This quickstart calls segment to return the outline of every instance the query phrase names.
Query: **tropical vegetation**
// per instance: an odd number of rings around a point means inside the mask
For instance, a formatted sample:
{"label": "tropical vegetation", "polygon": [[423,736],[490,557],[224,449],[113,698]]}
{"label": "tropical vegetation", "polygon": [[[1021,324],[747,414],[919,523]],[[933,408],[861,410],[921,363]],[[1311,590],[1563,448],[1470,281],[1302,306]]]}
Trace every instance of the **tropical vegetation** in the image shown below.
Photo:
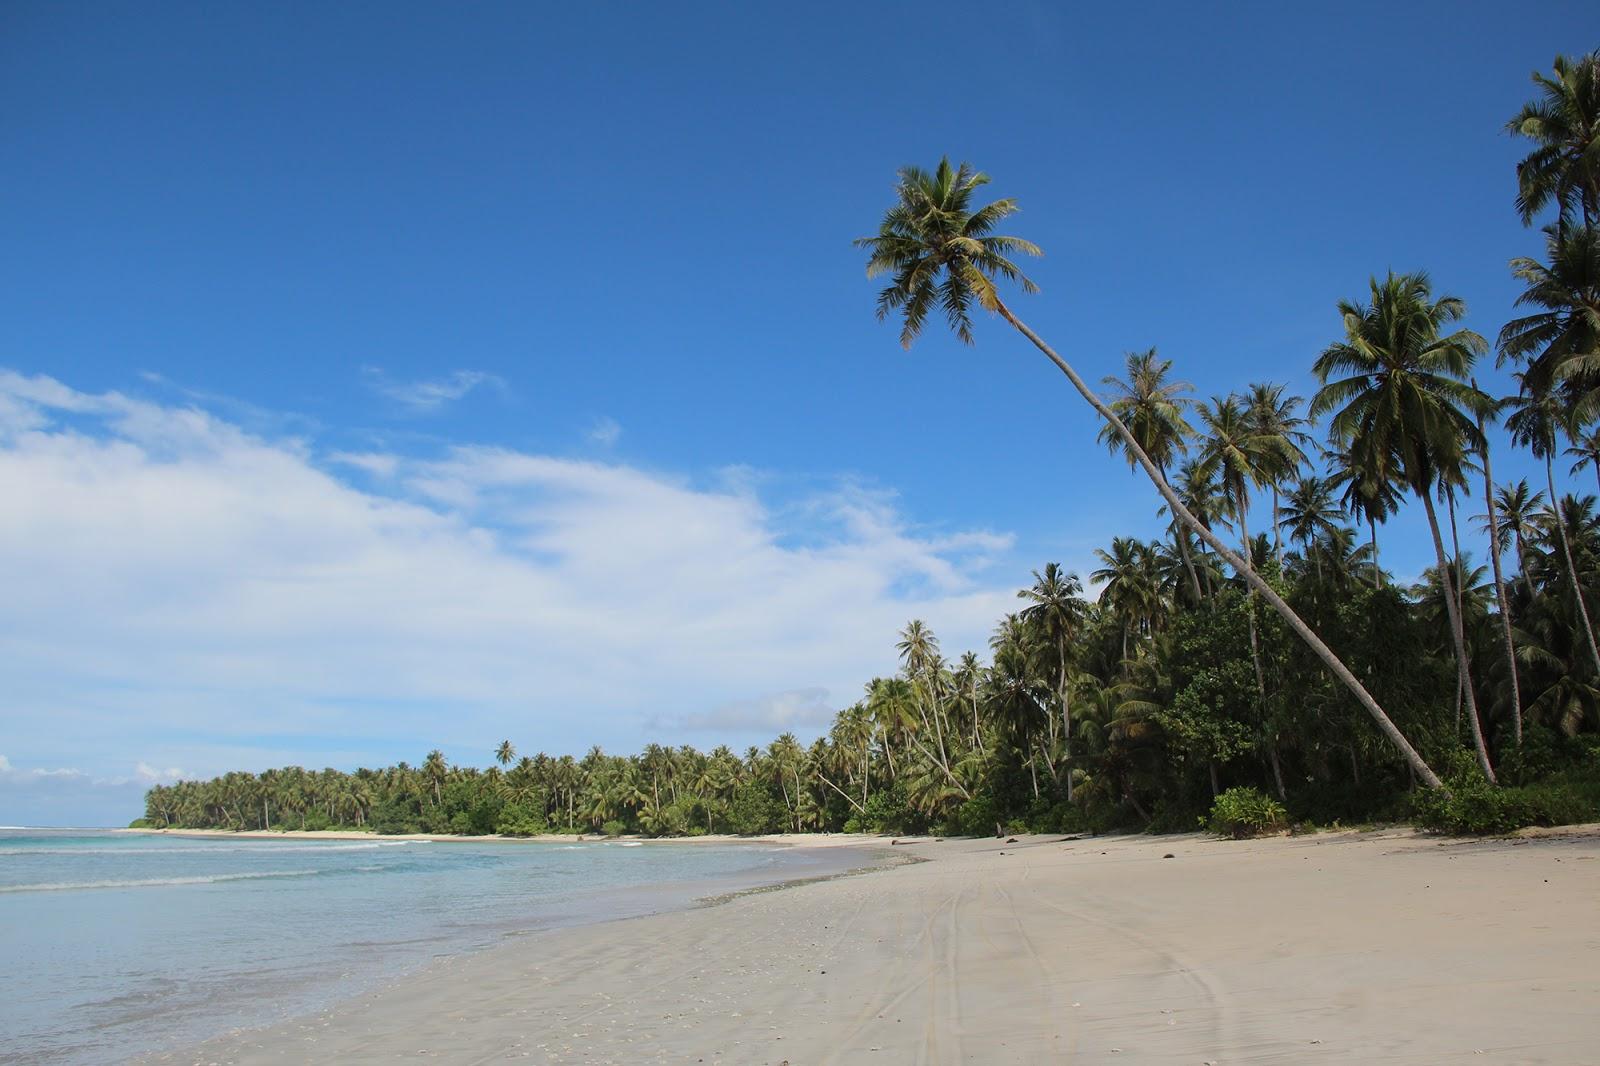
{"label": "tropical vegetation", "polygon": [[[1424,272],[1385,272],[1330,308],[1323,351],[1306,355],[1319,387],[1309,398],[1267,380],[1230,395],[1199,397],[1155,348],[1131,353],[1102,396],[1010,307],[1002,287],[1037,292],[1017,261],[1041,251],[1029,240],[996,232],[1018,209],[1013,200],[976,201],[989,178],[965,163],[903,169],[877,234],[862,239],[870,275],[887,277],[876,306],[909,348],[936,316],[970,345],[976,310],[994,312],[1058,368],[1098,417],[1100,443],[1149,478],[1168,526],[1157,537],[1113,536],[1085,576],[1048,561],[1018,591],[1017,611],[997,620],[987,648],[948,654],[929,625],[913,619],[898,636],[899,670],[875,680],[810,744],[791,733],[743,752],[652,745],[636,755],[520,755],[506,740],[487,769],[453,766],[436,750],[418,764],[346,772],[288,768],[152,787],[143,822],[160,826],[498,833],[994,832],[1211,827],[1236,836],[1289,825],[1406,817],[1457,833],[1600,818],[1600,651],[1592,624],[1600,585],[1600,519],[1595,496],[1560,480],[1600,471],[1600,53],[1559,60],[1507,129],[1530,145],[1516,175],[1515,209],[1529,227],[1550,215],[1541,256],[1512,259],[1520,313],[1494,341],[1459,326],[1468,308]],[[1406,582],[1381,565],[1380,531],[1407,505],[1421,505],[1433,565]],[[1489,427],[1497,422],[1544,474],[1536,483],[1495,481]],[[1518,384],[1510,397],[1480,390],[1474,371],[1492,354]]]}

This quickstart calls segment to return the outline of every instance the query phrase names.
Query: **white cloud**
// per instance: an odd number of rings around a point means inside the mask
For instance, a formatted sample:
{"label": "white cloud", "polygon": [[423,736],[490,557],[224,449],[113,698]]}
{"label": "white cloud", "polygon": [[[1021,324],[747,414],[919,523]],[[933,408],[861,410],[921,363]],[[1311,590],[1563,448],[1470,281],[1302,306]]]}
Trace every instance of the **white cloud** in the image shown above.
{"label": "white cloud", "polygon": [[586,435],[590,441],[603,447],[611,447],[619,440],[622,433],[622,427],[617,421],[609,417],[602,416],[595,419]]}
{"label": "white cloud", "polygon": [[[1014,604],[1014,591],[981,582],[984,563],[1009,547],[1009,538],[988,532],[920,533],[882,495],[837,485],[774,509],[743,479],[711,489],[633,467],[463,446],[431,456],[319,454],[306,440],[258,438],[206,412],[72,390],[56,381],[0,372],[1,624],[9,650],[0,662],[0,731],[34,765],[70,760],[105,781],[144,755],[130,782],[170,778],[178,765],[198,774],[287,763],[347,766],[416,757],[438,744],[453,758],[481,760],[502,736],[527,749],[580,752],[593,742],[630,751],[667,729],[694,731],[696,743],[747,743],[824,724],[827,710],[855,700],[866,679],[894,668],[893,636],[912,616],[927,619],[952,653],[983,646],[991,623]],[[352,466],[386,477],[379,496],[340,476]]]}
{"label": "white cloud", "polygon": [[460,400],[479,386],[488,385],[503,389],[504,381],[496,375],[474,370],[457,370],[444,378],[435,380],[399,381],[390,378],[381,368],[369,366],[363,368],[363,374],[369,386],[379,394],[397,403],[413,413],[429,413],[439,409],[448,403]]}

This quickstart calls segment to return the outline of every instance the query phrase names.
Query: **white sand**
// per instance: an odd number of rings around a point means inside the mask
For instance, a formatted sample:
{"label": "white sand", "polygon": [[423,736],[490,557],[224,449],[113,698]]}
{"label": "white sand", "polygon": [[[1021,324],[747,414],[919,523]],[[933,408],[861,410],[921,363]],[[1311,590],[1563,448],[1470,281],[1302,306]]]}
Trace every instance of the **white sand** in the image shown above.
{"label": "white sand", "polygon": [[1600,836],[1445,843],[1397,831],[1241,842],[1184,837],[926,843],[908,850],[936,861],[742,897],[717,907],[530,936],[489,952],[449,960],[327,1013],[232,1037],[160,1061],[218,1063],[391,1061],[615,1063],[1033,1063],[1600,1062]]}

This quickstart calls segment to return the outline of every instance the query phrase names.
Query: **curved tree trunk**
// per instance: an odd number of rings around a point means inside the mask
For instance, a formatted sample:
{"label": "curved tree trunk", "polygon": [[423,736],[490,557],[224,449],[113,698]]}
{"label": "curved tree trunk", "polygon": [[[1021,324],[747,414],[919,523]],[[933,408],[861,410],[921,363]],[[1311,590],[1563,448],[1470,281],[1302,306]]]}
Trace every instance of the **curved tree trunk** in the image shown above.
{"label": "curved tree trunk", "polygon": [[1362,684],[1337,656],[1263,579],[1223,542],[1202,525],[1182,502],[1126,427],[1087,385],[1071,366],[995,297],[994,309],[1032,343],[1064,373],[1078,392],[1117,433],[1176,516],[1267,600],[1293,630],[1351,692],[1390,742],[1397,748],[1413,771],[1429,788],[1443,788],[1443,784]]}
{"label": "curved tree trunk", "polygon": [[1465,646],[1463,625],[1456,596],[1451,563],[1446,559],[1442,537],[1431,492],[1420,492],[1429,522],[1458,665],[1458,683],[1464,698],[1475,749],[1480,766],[1487,779],[1493,783],[1496,779],[1484,740],[1471,680]]}
{"label": "curved tree trunk", "polygon": [[1548,454],[1546,460],[1548,486],[1552,510],[1568,574],[1592,659],[1598,672],[1600,672],[1600,652],[1597,648],[1594,633],[1584,599],[1582,587],[1577,574],[1559,502],[1555,492],[1552,459]]}
{"label": "curved tree trunk", "polygon": [[[1522,714],[1519,679],[1509,607],[1500,554],[1500,538],[1497,511],[1493,496],[1493,482],[1489,451],[1486,441],[1481,453],[1483,464],[1484,486],[1490,542],[1492,568],[1506,651],[1508,674],[1510,682],[1514,740],[1519,747],[1522,740]],[[1478,418],[1478,427],[1481,435],[1484,428],[1484,417],[1480,414]]]}

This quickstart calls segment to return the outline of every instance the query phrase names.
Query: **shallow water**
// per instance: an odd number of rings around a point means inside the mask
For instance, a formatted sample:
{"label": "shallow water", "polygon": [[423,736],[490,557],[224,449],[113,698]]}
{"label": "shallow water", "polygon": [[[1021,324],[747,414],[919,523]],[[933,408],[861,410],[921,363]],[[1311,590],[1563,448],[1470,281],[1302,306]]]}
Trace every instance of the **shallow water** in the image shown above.
{"label": "shallow water", "polygon": [[642,845],[602,842],[538,844],[161,837],[87,830],[0,830],[0,1061],[108,1062],[199,1041],[222,1032],[316,1009],[445,955],[485,947],[523,931],[676,909],[706,895],[838,871],[861,861],[848,851],[797,849],[760,845]]}

